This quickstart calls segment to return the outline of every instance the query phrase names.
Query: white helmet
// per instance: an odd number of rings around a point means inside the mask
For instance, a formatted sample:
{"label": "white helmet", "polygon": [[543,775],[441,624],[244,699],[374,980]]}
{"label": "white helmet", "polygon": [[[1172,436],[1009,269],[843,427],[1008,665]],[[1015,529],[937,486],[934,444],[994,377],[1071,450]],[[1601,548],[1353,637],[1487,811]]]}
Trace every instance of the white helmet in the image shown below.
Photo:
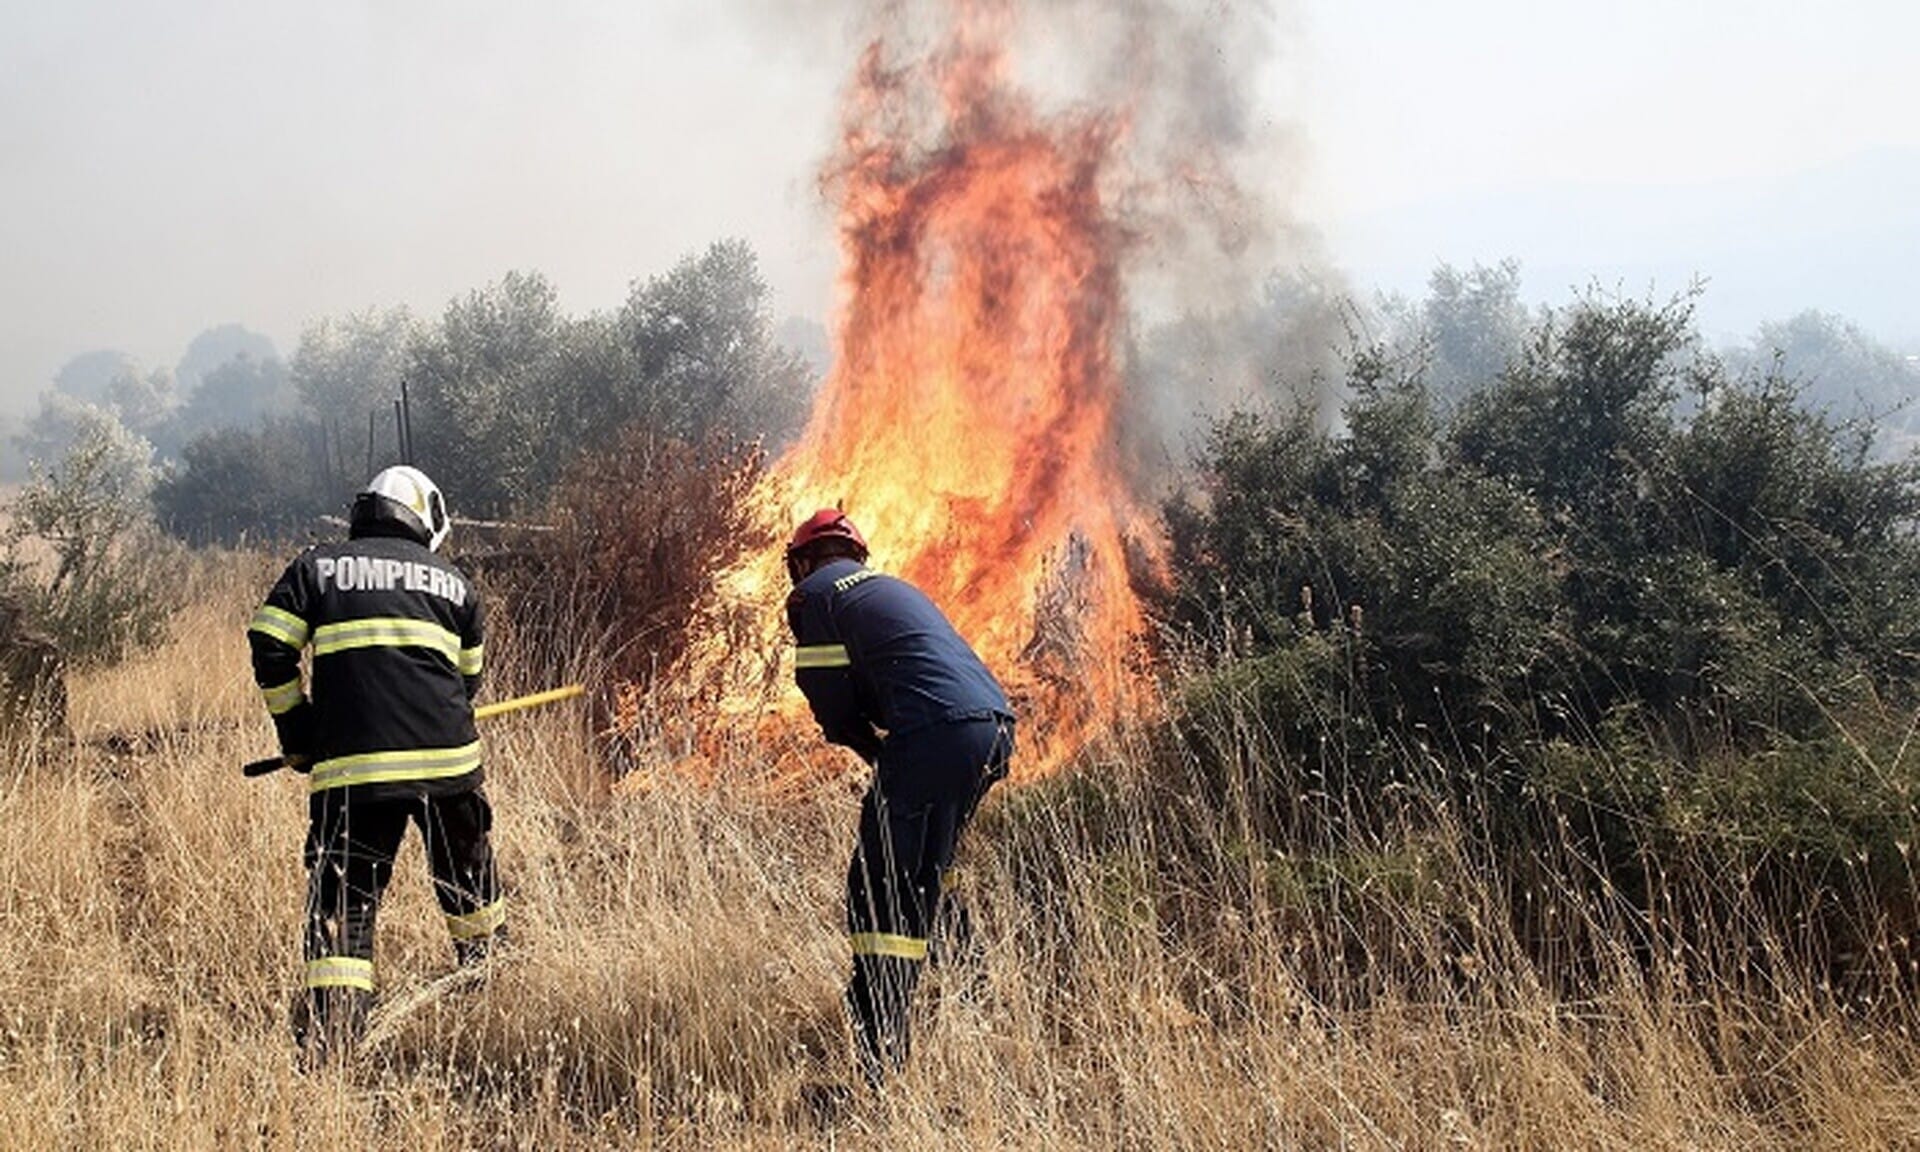
{"label": "white helmet", "polygon": [[450,522],[440,490],[422,471],[407,464],[384,468],[374,476],[357,496],[349,516],[350,536],[376,535],[395,526],[436,552],[450,532]]}

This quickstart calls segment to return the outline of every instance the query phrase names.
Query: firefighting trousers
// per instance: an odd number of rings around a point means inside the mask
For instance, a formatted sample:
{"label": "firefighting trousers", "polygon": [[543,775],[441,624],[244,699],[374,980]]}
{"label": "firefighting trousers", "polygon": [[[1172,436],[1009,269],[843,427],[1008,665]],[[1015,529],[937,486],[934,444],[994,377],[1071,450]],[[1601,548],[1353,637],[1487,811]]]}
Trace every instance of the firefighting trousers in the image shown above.
{"label": "firefighting trousers", "polygon": [[946,872],[951,867],[960,835],[989,787],[1005,775],[1014,747],[1013,723],[1005,718],[991,717],[939,725],[888,738],[861,808],[858,843],[848,872],[847,921],[854,963],[846,995],[863,1070],[876,1080],[903,1067],[909,1052],[908,1008],[927,953]]}
{"label": "firefighting trousers", "polygon": [[505,927],[505,917],[490,840],[491,810],[480,788],[441,797],[415,796],[373,800],[357,798],[350,787],[313,793],[310,799],[310,828],[304,856],[309,872],[305,944],[306,980],[320,1021],[345,1009],[362,1015],[374,987],[373,947],[376,915],[409,821],[420,826],[437,900],[460,962],[476,961]]}

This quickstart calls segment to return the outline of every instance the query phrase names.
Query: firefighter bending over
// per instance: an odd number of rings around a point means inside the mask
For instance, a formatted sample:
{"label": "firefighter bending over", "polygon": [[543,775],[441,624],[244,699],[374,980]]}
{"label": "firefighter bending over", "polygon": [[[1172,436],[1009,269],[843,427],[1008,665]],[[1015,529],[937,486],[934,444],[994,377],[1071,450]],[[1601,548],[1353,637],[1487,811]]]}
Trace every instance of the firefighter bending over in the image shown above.
{"label": "firefighter bending over", "polygon": [[913,585],[864,567],[869,549],[856,527],[840,511],[827,508],[800,524],[786,549],[788,572],[795,585],[786,609],[797,641],[796,678],[827,740],[851,749],[875,769],[862,803],[857,844],[848,875],[847,915],[854,962],[847,998],[863,1073],[876,1084],[903,1067],[909,1052],[908,1009],[923,964],[945,872],[951,866],[958,838],[987,789],[1006,774],[1014,743],[1014,718],[1003,689],[935,605]]}
{"label": "firefighter bending over", "polygon": [[[304,855],[309,874],[305,939],[306,1004],[295,1012],[295,1037],[317,1062],[350,1049],[363,1031],[375,988],[373,954],[376,913],[409,820],[421,827],[438,902],[461,964],[478,960],[504,931],[504,911],[488,834],[492,816],[482,790],[481,754],[471,700],[479,685],[483,656],[481,605],[468,578],[435,554],[449,532],[443,496],[430,479],[413,467],[395,466],[377,473],[352,504],[347,542],[312,547],[291,563],[252,618],[248,632],[255,674],[288,764],[308,776],[310,824]],[[301,681],[300,651],[312,648],[310,695]]]}

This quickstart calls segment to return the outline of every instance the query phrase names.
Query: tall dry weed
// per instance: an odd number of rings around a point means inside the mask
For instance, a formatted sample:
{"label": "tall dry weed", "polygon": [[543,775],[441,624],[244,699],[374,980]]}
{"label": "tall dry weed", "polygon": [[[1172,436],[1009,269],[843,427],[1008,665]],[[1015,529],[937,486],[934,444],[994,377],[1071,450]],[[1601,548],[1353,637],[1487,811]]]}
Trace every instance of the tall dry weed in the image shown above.
{"label": "tall dry weed", "polygon": [[[1757,978],[1749,939],[1723,956],[1672,956],[1681,938],[1648,928],[1648,909],[1588,887],[1489,875],[1475,822],[1413,765],[1361,822],[1246,726],[1219,775],[1160,728],[1119,731],[1066,776],[994,794],[973,831],[961,865],[976,932],[923,984],[914,1066],[882,1095],[854,1084],[839,998],[846,960],[838,904],[858,780],[815,780],[781,794],[642,771],[645,790],[610,785],[584,712],[564,707],[492,721],[485,738],[513,941],[482,982],[458,983],[416,845],[408,843],[382,916],[377,956],[386,1014],[352,1066],[302,1075],[287,1036],[287,1006],[298,991],[305,795],[295,777],[242,781],[237,764],[267,751],[271,732],[247,681],[243,621],[278,561],[264,560],[210,586],[156,658],[85,676],[75,684],[76,743],[15,748],[0,779],[0,1129],[9,1147],[614,1147],[1863,1149],[1920,1146],[1911,1001],[1858,1002],[1797,965],[1789,948]],[[1580,924],[1578,957],[1541,949],[1516,927],[1543,922],[1545,907]],[[1317,814],[1277,832],[1259,814],[1285,792]]]}

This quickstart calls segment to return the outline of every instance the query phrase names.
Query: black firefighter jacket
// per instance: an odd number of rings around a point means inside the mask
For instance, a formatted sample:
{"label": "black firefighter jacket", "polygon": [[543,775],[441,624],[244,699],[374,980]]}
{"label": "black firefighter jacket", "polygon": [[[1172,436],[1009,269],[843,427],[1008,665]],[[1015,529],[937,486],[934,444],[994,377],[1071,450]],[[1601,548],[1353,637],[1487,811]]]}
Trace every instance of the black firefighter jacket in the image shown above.
{"label": "black firefighter jacket", "polygon": [[[364,537],[309,549],[291,563],[252,618],[248,632],[256,681],[275,722],[284,753],[309,760],[311,792],[354,786],[358,795],[454,794],[479,784],[481,757],[472,706],[483,664],[482,612],[475,590],[462,574],[412,539]],[[299,653],[307,644],[312,648],[311,697],[303,690]]]}

